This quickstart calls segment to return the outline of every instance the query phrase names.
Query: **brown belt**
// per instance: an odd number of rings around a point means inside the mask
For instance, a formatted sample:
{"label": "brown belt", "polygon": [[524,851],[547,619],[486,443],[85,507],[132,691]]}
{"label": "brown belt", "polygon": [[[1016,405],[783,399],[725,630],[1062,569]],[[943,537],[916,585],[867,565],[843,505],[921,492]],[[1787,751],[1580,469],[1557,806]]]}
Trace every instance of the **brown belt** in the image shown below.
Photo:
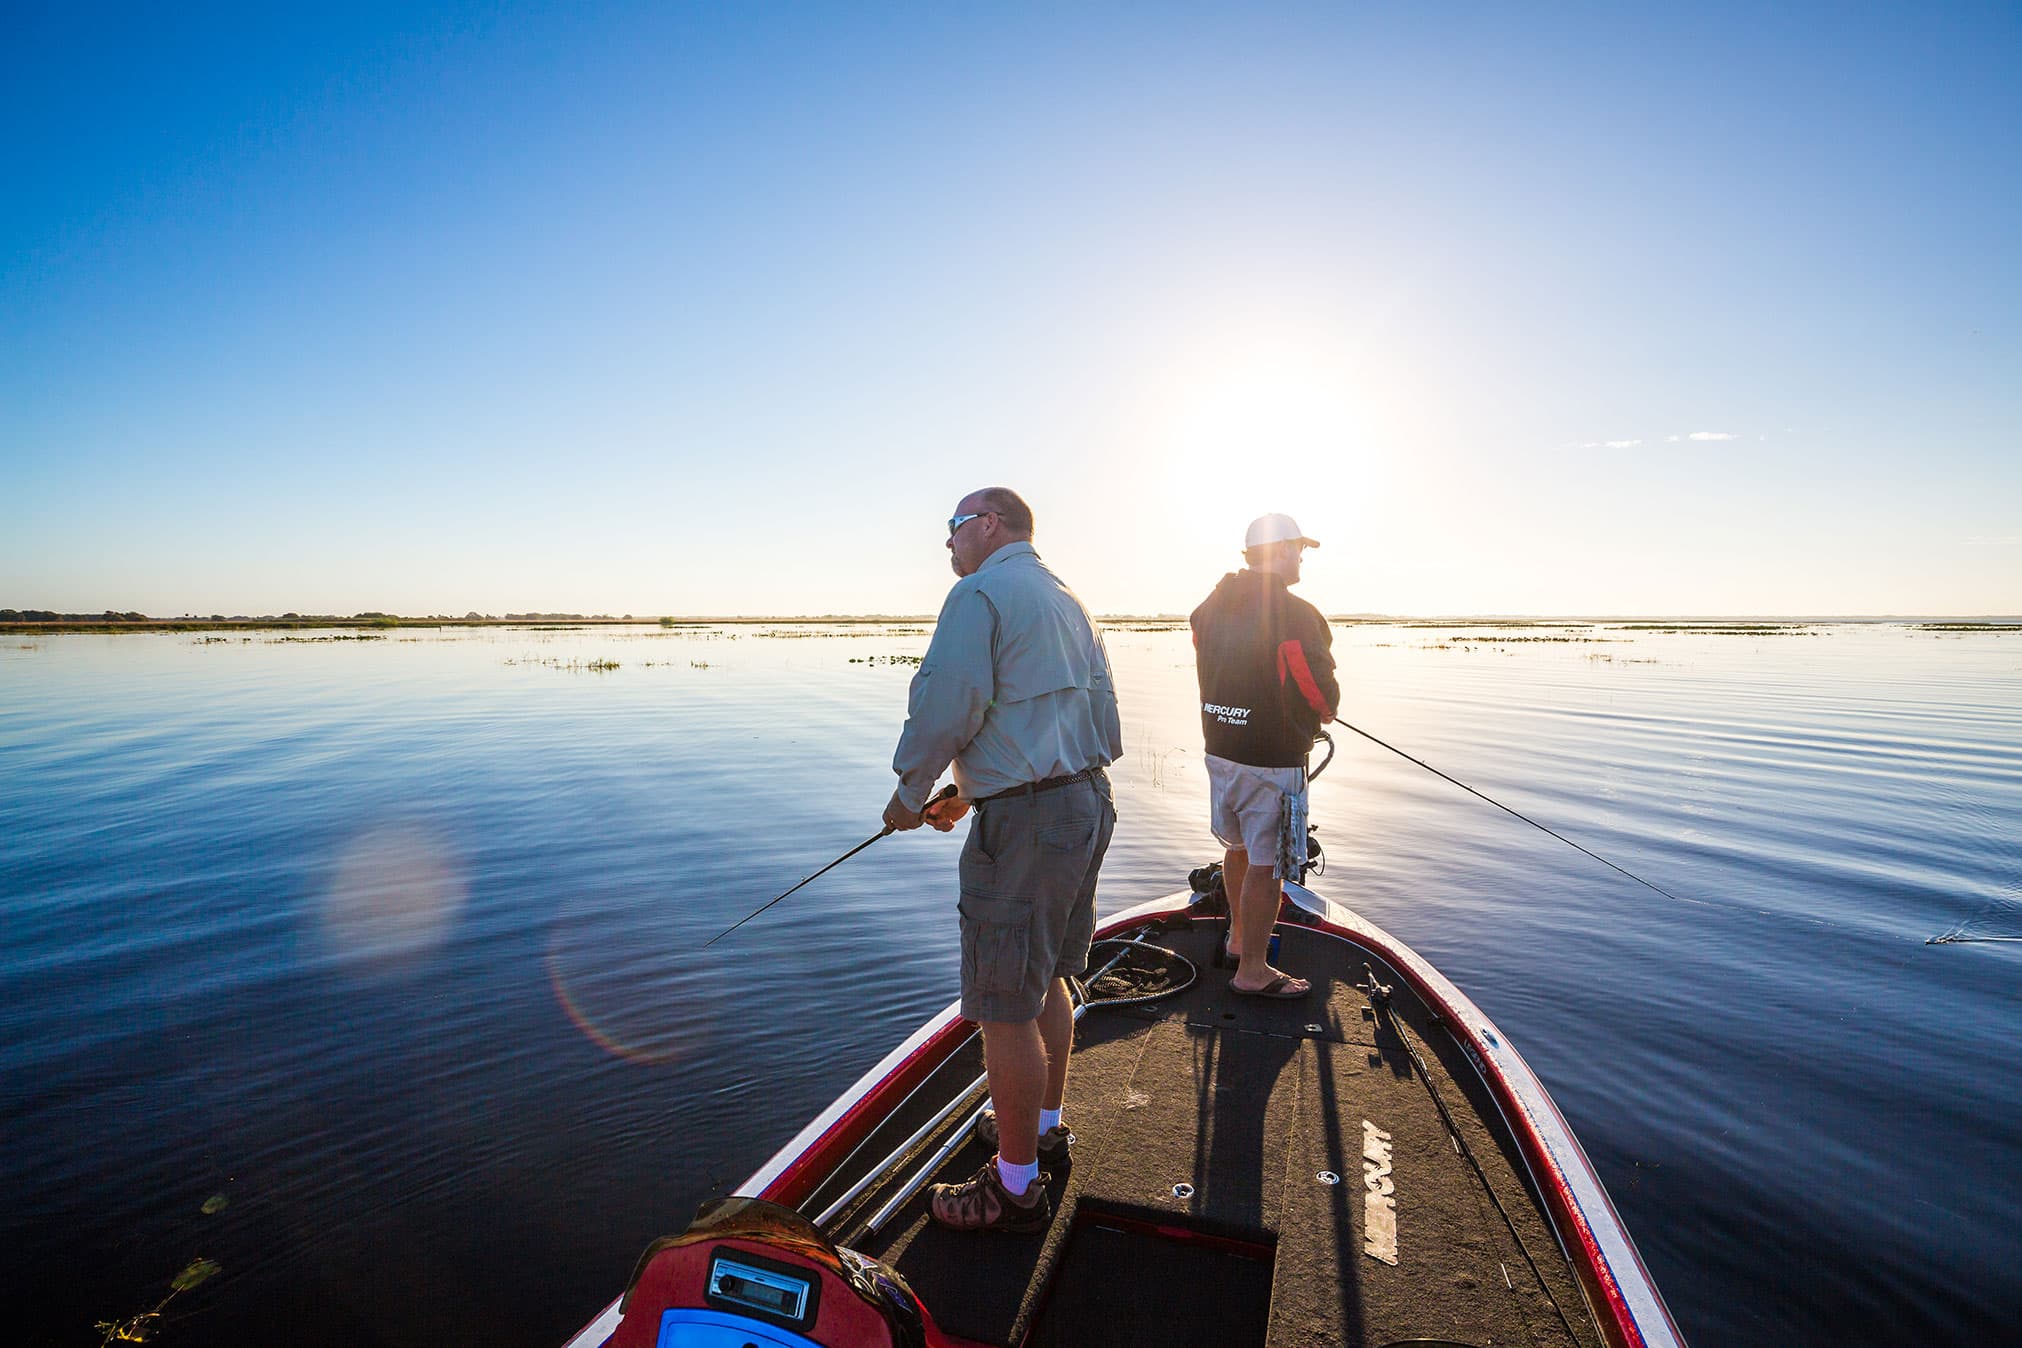
{"label": "brown belt", "polygon": [[1034,795],[1057,788],[1092,779],[1103,770],[1099,767],[1093,767],[1075,773],[1056,776],[1010,788],[976,800],[971,804],[980,805],[1020,795]]}

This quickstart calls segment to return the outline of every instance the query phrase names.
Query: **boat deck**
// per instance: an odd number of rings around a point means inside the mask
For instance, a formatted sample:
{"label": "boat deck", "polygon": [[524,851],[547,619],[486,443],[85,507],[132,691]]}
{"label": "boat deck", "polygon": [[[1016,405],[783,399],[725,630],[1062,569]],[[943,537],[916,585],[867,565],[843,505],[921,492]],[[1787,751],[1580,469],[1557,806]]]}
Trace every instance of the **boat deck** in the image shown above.
{"label": "boat deck", "polygon": [[[1200,968],[1193,987],[1153,1004],[1092,1008],[1079,1024],[1065,1116],[1077,1136],[1070,1162],[1051,1179],[1056,1218],[1040,1235],[952,1233],[928,1221],[924,1193],[914,1196],[874,1235],[864,1225],[973,1110],[973,1102],[826,1227],[835,1240],[897,1268],[946,1332],[982,1344],[1448,1345],[1600,1345],[1603,1339],[1494,1103],[1460,1048],[1384,962],[1329,933],[1284,925],[1280,966],[1315,980],[1314,995],[1279,1003],[1229,995],[1227,974],[1209,965],[1225,923],[1212,920],[1152,937]],[[980,1073],[980,1045],[972,1039],[800,1209],[816,1214]],[[1365,1253],[1365,1137],[1380,1157],[1386,1133],[1395,1209],[1395,1265]],[[1400,1037],[1359,988],[1365,960],[1396,990],[1393,1004],[1433,1081],[1421,1080]],[[965,1179],[988,1158],[972,1136],[941,1167],[936,1180]],[[1435,1090],[1461,1133],[1457,1143],[1433,1097]]]}

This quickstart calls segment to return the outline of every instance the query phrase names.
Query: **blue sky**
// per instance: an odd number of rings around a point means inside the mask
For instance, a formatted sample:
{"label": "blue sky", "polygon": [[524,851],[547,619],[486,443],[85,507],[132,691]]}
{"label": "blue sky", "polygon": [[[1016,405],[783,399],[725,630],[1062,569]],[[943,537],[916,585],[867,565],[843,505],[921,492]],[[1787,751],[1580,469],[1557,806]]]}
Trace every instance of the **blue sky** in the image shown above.
{"label": "blue sky", "polygon": [[756,6],[10,11],[0,52],[0,606],[71,610],[744,613],[931,612],[948,584],[941,523],[964,490],[1001,481],[1033,500],[1042,550],[1098,611],[1186,611],[1227,567],[1251,515],[1287,509],[1324,542],[1303,589],[1328,610],[1427,613],[2015,613],[2022,596],[2022,11],[2013,6],[1756,8],[1232,6]]}

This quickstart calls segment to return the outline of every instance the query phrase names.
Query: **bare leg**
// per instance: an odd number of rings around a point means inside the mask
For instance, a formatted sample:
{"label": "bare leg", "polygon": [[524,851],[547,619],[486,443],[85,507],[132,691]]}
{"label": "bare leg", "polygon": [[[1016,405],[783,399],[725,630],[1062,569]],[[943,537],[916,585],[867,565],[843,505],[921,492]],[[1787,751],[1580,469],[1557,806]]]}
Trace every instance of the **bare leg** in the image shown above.
{"label": "bare leg", "polygon": [[[999,1157],[1014,1166],[1036,1162],[1039,1112],[1043,1095],[1048,1091],[1047,1049],[1039,1020],[1016,1022],[981,1022],[989,1090],[999,1129]],[[1065,1053],[1060,1067],[1064,1090]]]}
{"label": "bare leg", "polygon": [[1244,886],[1248,870],[1247,850],[1243,848],[1226,849],[1223,866],[1224,886],[1230,912],[1229,932],[1227,946],[1229,954],[1240,957],[1243,948],[1241,915],[1243,910]]}
{"label": "bare leg", "polygon": [[[1260,989],[1284,974],[1268,963],[1269,937],[1280,906],[1281,884],[1269,865],[1248,866],[1244,881],[1241,917],[1241,956],[1238,969],[1231,979],[1231,985],[1246,990]],[[1287,991],[1301,991],[1310,986],[1304,979],[1292,978]]]}
{"label": "bare leg", "polygon": [[[1065,980],[1056,978],[1050,987],[1037,1022],[1047,1060],[1045,1091],[1040,1101],[1042,1108],[1057,1110],[1063,1106],[1074,1029],[1071,996]],[[1037,1118],[1035,1114],[1035,1140]]]}

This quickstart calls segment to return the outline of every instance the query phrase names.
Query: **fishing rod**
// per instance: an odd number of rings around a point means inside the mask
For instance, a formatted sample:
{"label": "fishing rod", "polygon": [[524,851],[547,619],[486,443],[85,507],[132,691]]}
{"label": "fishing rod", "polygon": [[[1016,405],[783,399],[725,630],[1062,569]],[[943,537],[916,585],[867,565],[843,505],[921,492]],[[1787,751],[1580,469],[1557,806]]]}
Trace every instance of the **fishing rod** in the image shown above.
{"label": "fishing rod", "polygon": [[1653,891],[1675,901],[1704,905],[1705,901],[1676,895],[1648,881],[1619,865],[1427,763],[1338,717],[1335,723],[1361,736],[1511,815]]}
{"label": "fishing rod", "polygon": [[[704,949],[722,939],[823,874],[885,837],[896,831],[893,826],[888,825],[878,833],[854,847],[775,898],[758,908],[730,927],[704,943]],[[922,806],[922,814],[935,805],[956,795],[958,788],[951,782]]]}

